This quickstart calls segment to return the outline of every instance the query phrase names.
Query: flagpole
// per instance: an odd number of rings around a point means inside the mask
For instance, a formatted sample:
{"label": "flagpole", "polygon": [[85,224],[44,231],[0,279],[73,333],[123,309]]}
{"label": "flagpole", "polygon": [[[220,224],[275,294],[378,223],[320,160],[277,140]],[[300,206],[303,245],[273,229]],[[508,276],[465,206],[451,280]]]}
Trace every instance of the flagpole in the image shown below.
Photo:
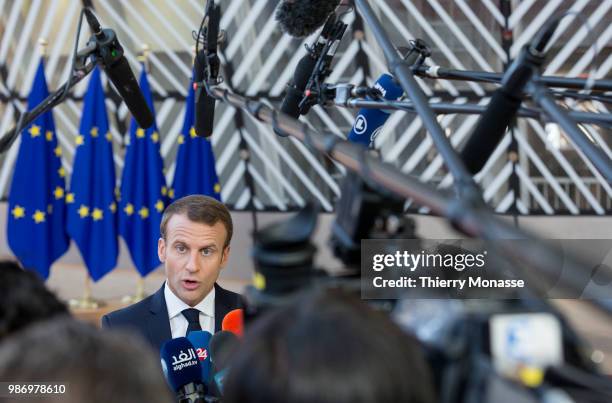
{"label": "flagpole", "polygon": [[[134,295],[127,295],[122,298],[122,303],[128,304],[132,304],[140,301],[145,298],[145,280],[140,274],[136,283],[136,290]],[[142,46],[142,54],[137,57],[138,61],[142,62],[144,67],[145,71],[149,72],[149,58],[150,48],[148,44],[144,43]]]}
{"label": "flagpole", "polygon": [[102,301],[97,300],[92,297],[92,283],[91,278],[88,273],[85,278],[83,293],[82,297],[78,299],[73,299],[69,300],[69,306],[74,309],[93,310],[98,309],[106,304]]}

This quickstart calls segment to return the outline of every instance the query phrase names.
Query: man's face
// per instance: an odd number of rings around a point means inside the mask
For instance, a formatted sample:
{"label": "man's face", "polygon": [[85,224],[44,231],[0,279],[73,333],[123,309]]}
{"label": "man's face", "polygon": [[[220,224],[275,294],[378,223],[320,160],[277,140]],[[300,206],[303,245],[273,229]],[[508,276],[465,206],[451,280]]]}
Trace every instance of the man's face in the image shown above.
{"label": "man's face", "polygon": [[196,306],[211,291],[222,269],[226,265],[229,254],[230,247],[223,248],[228,233],[220,220],[213,226],[191,221],[183,214],[172,216],[168,221],[166,227],[166,239],[158,239],[158,255],[160,260],[164,265],[168,285],[175,295],[190,306]]}

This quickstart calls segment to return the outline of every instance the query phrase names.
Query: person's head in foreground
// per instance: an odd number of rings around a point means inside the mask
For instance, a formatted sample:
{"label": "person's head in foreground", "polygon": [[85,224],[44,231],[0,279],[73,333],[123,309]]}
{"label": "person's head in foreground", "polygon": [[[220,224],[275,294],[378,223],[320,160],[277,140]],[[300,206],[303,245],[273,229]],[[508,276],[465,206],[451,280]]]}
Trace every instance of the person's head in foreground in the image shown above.
{"label": "person's head in foreground", "polygon": [[131,403],[136,402],[159,403],[168,403],[172,401],[172,397],[164,379],[157,356],[152,350],[144,347],[145,343],[137,337],[125,334],[102,331],[84,323],[68,318],[58,318],[35,324],[5,340],[0,347],[0,379],[5,382],[57,382],[65,385],[65,393],[47,395],[44,401],[51,402],[74,403]]}
{"label": "person's head in foreground", "polygon": [[435,401],[430,370],[416,340],[402,332],[384,313],[375,311],[357,298],[337,290],[317,290],[303,295],[291,304],[256,320],[248,329],[241,347],[235,356],[224,389],[225,403],[273,403],[277,402],[308,403],[345,403],[376,402],[429,403]]}
{"label": "person's head in foreground", "polygon": [[42,280],[33,272],[25,270],[13,261],[5,260],[0,262],[0,341],[11,334],[28,326],[33,323],[59,315],[68,315],[68,308],[53,293],[46,288]]}
{"label": "person's head in foreground", "polygon": [[174,294],[188,305],[194,306],[204,299],[211,290],[228,260],[233,229],[231,217],[228,209],[224,204],[211,197],[199,195],[190,195],[177,200],[168,206],[164,212],[160,226],[160,238],[158,242],[158,255],[160,260],[164,265],[168,285]]}

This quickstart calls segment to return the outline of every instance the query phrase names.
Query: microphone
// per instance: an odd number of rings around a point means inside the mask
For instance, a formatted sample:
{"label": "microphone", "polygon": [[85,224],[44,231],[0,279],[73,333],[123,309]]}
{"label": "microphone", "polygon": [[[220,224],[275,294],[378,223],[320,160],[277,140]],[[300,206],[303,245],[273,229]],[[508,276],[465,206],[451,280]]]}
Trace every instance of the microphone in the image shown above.
{"label": "microphone", "polygon": [[231,358],[238,348],[240,344],[239,340],[234,333],[227,331],[220,331],[214,335],[210,341],[210,352],[211,360],[214,370],[213,378],[214,384],[222,396],[223,390],[223,384],[229,370]]}
{"label": "microphone", "polygon": [[[359,143],[369,147],[373,146],[374,140],[390,116],[391,112],[383,109],[370,109],[364,108],[359,110],[357,117],[355,119],[354,124],[348,136],[348,141]],[[403,89],[394,79],[390,74],[383,73],[374,84],[373,88],[379,91],[384,99],[392,101],[398,100],[403,94]]]}
{"label": "microphone", "polygon": [[191,343],[195,349],[201,368],[201,378],[207,385],[210,381],[211,363],[211,359],[209,346],[212,335],[209,331],[191,331],[187,336],[187,338]]}
{"label": "microphone", "polygon": [[175,393],[179,402],[204,402],[206,397],[206,387],[202,382],[202,369],[196,352],[194,347],[188,339],[184,337],[168,340],[161,347],[160,352],[162,369],[167,382]]}
{"label": "microphone", "polygon": [[[361,108],[358,113],[353,126],[347,138],[349,141],[359,143],[369,147],[373,146],[374,140],[390,116],[391,112],[386,110]],[[398,100],[403,94],[403,89],[389,73],[383,73],[374,84],[373,88],[379,91],[385,100],[394,101]],[[411,65],[422,59],[425,51],[424,45],[421,40],[417,40],[412,43],[412,47],[407,49],[407,52],[404,57],[404,62]],[[366,98],[372,99],[370,96]]]}
{"label": "microphone", "polygon": [[201,137],[209,137],[212,135],[214,122],[215,99],[208,94],[204,85],[204,81],[208,85],[217,81],[220,63],[217,51],[220,16],[220,6],[216,5],[214,0],[208,0],[207,5],[206,13],[208,20],[205,30],[206,31],[204,49],[197,52],[194,62],[194,82],[193,84],[195,92],[194,96],[195,104],[195,130],[197,135]]}
{"label": "microphone", "polygon": [[242,337],[244,329],[244,314],[243,309],[235,309],[227,313],[222,322],[222,330],[231,332],[237,336]]}
{"label": "microphone", "polygon": [[332,12],[336,9],[341,0],[284,0],[278,6],[275,15],[275,19],[279,24],[282,31],[294,37],[300,38],[305,37],[313,33],[324,24]]}
{"label": "microphone", "polygon": [[500,88],[495,91],[486,110],[478,121],[475,129],[461,152],[461,157],[470,173],[475,174],[481,170],[501,140],[516,115],[524,97],[523,92],[529,82],[545,61],[544,49],[551,38],[560,20],[555,19],[536,34],[535,38],[531,43],[524,46],[518,56],[512,63],[503,76]]}
{"label": "microphone", "polygon": [[124,51],[119,42],[114,31],[110,29],[102,29],[99,22],[90,8],[85,8],[85,16],[91,29],[94,34],[89,40],[88,45],[95,44],[98,51],[94,54],[94,61],[102,67],[105,71],[110,80],[121,96],[130,112],[141,127],[146,129],[153,125],[154,121],[154,117],[145,100],[134,74],[131,69],[127,60],[124,56]]}
{"label": "microphone", "polygon": [[[307,53],[298,63],[292,80],[288,83],[285,94],[280,109],[284,113],[296,120],[302,114],[306,114],[313,104],[303,96],[308,86],[309,97],[312,95],[310,89],[316,80],[319,84],[324,81],[325,77],[331,73],[330,65],[334,54],[337,50],[339,42],[343,35],[347,26],[340,20],[336,20],[336,15],[333,13],[328,17],[322,30],[315,43],[312,47],[307,47]],[[275,134],[286,138],[286,134],[274,128]]]}

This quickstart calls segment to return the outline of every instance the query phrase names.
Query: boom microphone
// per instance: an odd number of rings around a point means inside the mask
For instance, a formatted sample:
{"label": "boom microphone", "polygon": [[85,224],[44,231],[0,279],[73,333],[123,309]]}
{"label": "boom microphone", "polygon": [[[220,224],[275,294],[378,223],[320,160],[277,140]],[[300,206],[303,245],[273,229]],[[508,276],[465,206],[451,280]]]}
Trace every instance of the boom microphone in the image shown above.
{"label": "boom microphone", "polygon": [[165,342],[161,347],[160,352],[162,369],[165,377],[173,391],[175,391],[178,401],[197,401],[204,402],[206,395],[206,387],[202,381],[202,369],[195,349],[190,341],[184,337],[179,337]]}
{"label": "boom microphone", "polygon": [[121,96],[130,112],[141,127],[146,129],[153,125],[154,121],[153,115],[148,106],[141,91],[134,74],[131,69],[127,60],[124,56],[124,51],[119,42],[114,31],[110,29],[102,29],[99,22],[93,13],[89,8],[85,8],[85,15],[88,23],[94,35],[90,38],[89,43],[95,42],[98,50],[95,54],[95,62],[101,66],[105,71],[110,80]]}
{"label": "boom microphone", "polygon": [[[288,83],[280,110],[284,113],[296,119],[302,114],[307,113],[311,105],[308,103],[302,104],[306,88],[309,84],[311,77],[321,81],[331,72],[329,66],[334,55],[337,49],[337,44],[342,36],[347,26],[337,19],[334,13],[329,16],[315,44],[310,48],[307,47],[308,51],[298,63],[292,80]],[[277,135],[285,137],[286,134],[274,128]],[[315,74],[316,68],[320,69]]]}
{"label": "boom microphone", "polygon": [[558,24],[558,20],[554,20],[540,31],[532,42],[524,46],[519,55],[505,72],[500,87],[494,93],[486,110],[480,118],[474,131],[461,153],[461,157],[470,173],[475,174],[481,170],[501,140],[516,115],[524,97],[523,91],[533,76],[540,68],[545,60],[544,50]]}
{"label": "boom microphone", "polygon": [[208,94],[204,85],[205,81],[207,84],[216,83],[218,75],[220,63],[217,52],[217,40],[219,32],[220,12],[220,6],[216,5],[214,0],[208,0],[206,14],[208,17],[208,21],[206,29],[206,42],[203,49],[197,52],[194,62],[194,76],[195,104],[195,130],[197,135],[203,137],[210,137],[213,131],[215,104],[215,99]]}
{"label": "boom microphone", "polygon": [[300,38],[305,37],[313,33],[324,24],[329,16],[336,8],[339,4],[341,0],[283,0],[279,5],[276,11],[275,17],[280,26],[282,31],[294,37]]}

